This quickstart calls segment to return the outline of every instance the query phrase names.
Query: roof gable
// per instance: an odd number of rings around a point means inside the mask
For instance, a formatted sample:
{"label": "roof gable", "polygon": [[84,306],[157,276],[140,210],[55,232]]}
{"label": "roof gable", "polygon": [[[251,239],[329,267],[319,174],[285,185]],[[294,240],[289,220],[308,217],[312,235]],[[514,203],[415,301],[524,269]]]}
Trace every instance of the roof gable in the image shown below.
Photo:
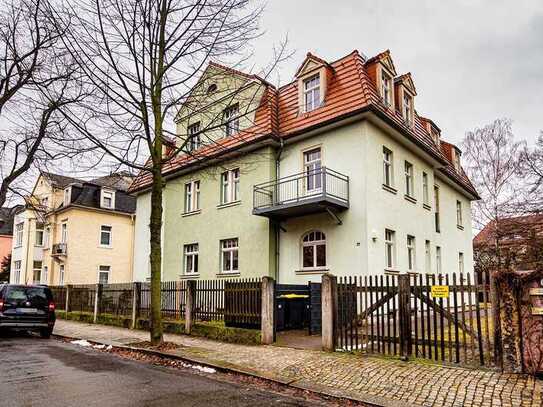
{"label": "roof gable", "polygon": [[295,74],[295,77],[299,77],[311,72],[323,66],[330,67],[330,65],[324,60],[310,53],[307,53],[306,57],[302,64],[300,65]]}
{"label": "roof gable", "polygon": [[414,83],[412,79],[411,73],[406,73],[395,79],[395,82],[400,83],[413,95],[416,96],[417,94],[416,89]]}

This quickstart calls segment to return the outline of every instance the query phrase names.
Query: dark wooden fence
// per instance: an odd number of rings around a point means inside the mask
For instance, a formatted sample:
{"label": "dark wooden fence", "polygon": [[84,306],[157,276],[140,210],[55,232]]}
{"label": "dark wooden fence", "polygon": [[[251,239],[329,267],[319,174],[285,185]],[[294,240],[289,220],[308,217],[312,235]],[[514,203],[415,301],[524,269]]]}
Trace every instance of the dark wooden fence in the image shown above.
{"label": "dark wooden fence", "polygon": [[[493,365],[492,320],[490,301],[490,282],[488,274],[482,274],[475,279],[468,273],[453,273],[447,275],[419,274],[339,277],[337,286],[338,298],[336,321],[337,321],[336,340],[339,348],[350,351],[359,351],[389,355],[412,356],[457,364],[474,365]],[[433,298],[432,293],[432,286],[444,286],[448,288],[448,295],[443,298]]]}
{"label": "dark wooden fence", "polygon": [[55,304],[55,309],[64,311],[66,306],[66,296],[67,288],[64,286],[56,286],[54,287],[50,287],[53,296],[53,300]]}

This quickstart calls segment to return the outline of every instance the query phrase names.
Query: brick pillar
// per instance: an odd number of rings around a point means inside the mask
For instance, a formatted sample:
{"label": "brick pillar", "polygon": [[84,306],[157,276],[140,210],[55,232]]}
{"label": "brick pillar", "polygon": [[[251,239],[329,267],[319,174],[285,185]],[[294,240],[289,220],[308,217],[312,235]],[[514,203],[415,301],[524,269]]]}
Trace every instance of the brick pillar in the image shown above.
{"label": "brick pillar", "polygon": [[196,291],[196,281],[192,280],[188,280],[187,283],[186,294],[185,317],[185,333],[190,335],[192,328],[194,315],[193,315],[195,299]]}
{"label": "brick pillar", "polygon": [[275,340],[275,303],[274,299],[275,295],[275,282],[273,278],[266,276],[262,278],[262,284],[261,288],[262,294],[261,323],[261,340],[262,344],[272,344]]}
{"label": "brick pillar", "polygon": [[337,301],[337,277],[330,274],[323,274],[322,277],[321,291],[322,314],[322,348],[326,351],[335,351],[336,347],[336,323]]}

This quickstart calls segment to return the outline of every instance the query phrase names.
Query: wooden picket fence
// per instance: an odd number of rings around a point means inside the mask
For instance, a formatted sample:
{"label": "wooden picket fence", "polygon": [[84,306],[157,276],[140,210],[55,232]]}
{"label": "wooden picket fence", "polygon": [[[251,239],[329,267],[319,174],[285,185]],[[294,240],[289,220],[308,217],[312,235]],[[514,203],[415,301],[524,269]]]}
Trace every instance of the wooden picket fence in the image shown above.
{"label": "wooden picket fence", "polygon": [[[337,281],[336,334],[337,347],[343,350],[401,356],[411,356],[456,364],[471,365],[493,365],[492,320],[490,301],[490,282],[488,273],[478,275],[475,280],[470,273],[453,273],[445,275],[426,274],[400,275],[358,276],[339,277]],[[444,297],[436,298],[432,295],[432,287],[436,290],[435,295],[441,289]]]}

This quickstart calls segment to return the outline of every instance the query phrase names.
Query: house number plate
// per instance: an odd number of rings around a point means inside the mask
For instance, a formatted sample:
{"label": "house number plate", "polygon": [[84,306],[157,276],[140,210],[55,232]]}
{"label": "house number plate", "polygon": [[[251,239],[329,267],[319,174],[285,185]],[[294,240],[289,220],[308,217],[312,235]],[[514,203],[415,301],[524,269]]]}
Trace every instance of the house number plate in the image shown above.
{"label": "house number plate", "polygon": [[543,296],[543,288],[532,288],[529,290],[529,294],[532,296]]}

